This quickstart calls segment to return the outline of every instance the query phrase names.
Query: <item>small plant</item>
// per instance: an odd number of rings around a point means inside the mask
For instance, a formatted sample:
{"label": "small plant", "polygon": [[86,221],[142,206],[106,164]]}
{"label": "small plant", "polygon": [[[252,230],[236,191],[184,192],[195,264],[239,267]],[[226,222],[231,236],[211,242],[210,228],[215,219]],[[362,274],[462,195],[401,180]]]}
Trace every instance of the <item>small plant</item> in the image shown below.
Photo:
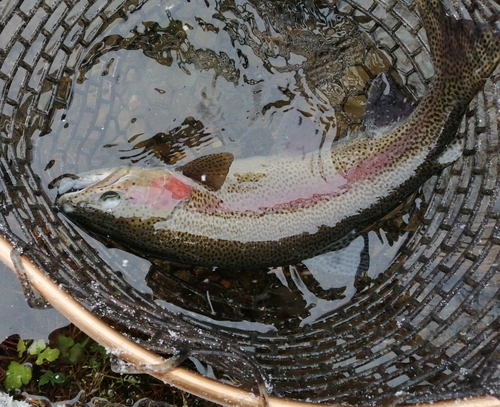
{"label": "small plant", "polygon": [[[17,345],[18,357],[25,362],[22,364],[16,361],[11,361],[7,369],[4,383],[5,389],[9,391],[21,388],[22,385],[27,385],[33,377],[32,364],[39,365],[43,365],[45,361],[49,362],[53,362],[60,356],[60,350],[48,347],[43,340],[34,341],[27,347],[28,342],[20,338]],[[55,381],[56,376],[60,377],[65,375],[59,374],[56,375],[48,370],[40,379],[40,385]],[[52,377],[48,372],[52,373]],[[42,377],[44,379],[42,384]]]}
{"label": "small plant", "polygon": [[55,373],[50,370],[48,370],[40,377],[39,381],[39,385],[42,386],[49,383],[53,385],[58,384],[64,383],[65,379],[66,381],[66,376],[62,373]]}
{"label": "small plant", "polygon": [[61,357],[64,358],[71,363],[75,364],[81,361],[84,356],[84,350],[90,339],[87,337],[84,341],[75,343],[74,339],[67,336],[61,335],[56,338],[57,347],[60,351]]}
{"label": "small plant", "polygon": [[[130,405],[142,399],[163,401],[153,404],[160,406],[173,406],[196,405],[202,407],[213,407],[212,403],[198,400],[193,396],[171,387],[148,375],[128,374],[121,375],[112,371],[110,358],[105,349],[72,325],[52,332],[47,343],[42,340],[27,340],[14,335],[0,343],[0,390],[15,391],[20,390],[32,395],[43,394],[44,399],[54,401],[71,400],[83,390],[82,402],[97,398],[106,399],[115,404]],[[20,391],[13,397],[20,398]]]}
{"label": "small plant", "polygon": [[19,389],[23,384],[25,385],[29,383],[32,377],[32,371],[30,367],[21,364],[15,361],[11,361],[9,365],[8,369],[6,373],[6,378],[4,384],[6,390],[10,390]]}
{"label": "small plant", "polygon": [[[47,346],[43,340],[39,340],[32,343],[28,349],[29,354],[37,357],[35,363],[38,365],[42,365],[44,362],[44,360],[51,362],[55,361],[59,356],[60,352],[58,349],[53,349]],[[18,342],[24,342],[21,338]],[[19,351],[19,344],[18,349]]]}

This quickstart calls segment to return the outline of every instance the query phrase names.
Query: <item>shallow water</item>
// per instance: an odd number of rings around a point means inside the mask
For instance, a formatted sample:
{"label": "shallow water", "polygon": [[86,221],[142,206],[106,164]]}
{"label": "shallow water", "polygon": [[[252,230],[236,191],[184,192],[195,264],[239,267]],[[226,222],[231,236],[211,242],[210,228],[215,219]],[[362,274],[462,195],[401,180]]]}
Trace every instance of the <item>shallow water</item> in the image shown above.
{"label": "shallow water", "polygon": [[52,309],[33,309],[28,306],[16,275],[4,265],[0,263],[0,278],[2,282],[0,286],[0,307],[1,311],[0,336],[0,342],[9,336],[16,334],[25,339],[43,339],[47,338],[50,332],[69,323],[59,312]]}
{"label": "shallow water", "polygon": [[[37,142],[34,166],[40,170],[47,184],[59,175],[122,165],[151,166],[188,162],[198,156],[228,150],[238,158],[258,155],[295,154],[315,149],[357,129],[361,121],[371,78],[390,69],[389,59],[352,19],[326,7],[322,9],[288,2],[234,4],[230,2],[209,4],[199,1],[174,5],[146,3],[141,10],[112,25],[85,50],[76,65],[78,77],[73,83],[67,108],[55,111],[52,129]],[[307,261],[305,266],[251,273],[232,271],[229,279],[208,271],[199,274],[156,262],[146,277],[147,284],[159,298],[219,320],[243,320],[287,329],[312,323],[352,299],[358,288],[357,278],[375,278],[387,268],[405,238],[401,237],[393,247],[372,234],[369,248],[361,237],[344,250]],[[100,249],[133,286],[144,292],[143,273],[131,274],[128,270],[145,269],[145,261],[114,251],[111,255]],[[370,268],[363,256],[371,258]]]}

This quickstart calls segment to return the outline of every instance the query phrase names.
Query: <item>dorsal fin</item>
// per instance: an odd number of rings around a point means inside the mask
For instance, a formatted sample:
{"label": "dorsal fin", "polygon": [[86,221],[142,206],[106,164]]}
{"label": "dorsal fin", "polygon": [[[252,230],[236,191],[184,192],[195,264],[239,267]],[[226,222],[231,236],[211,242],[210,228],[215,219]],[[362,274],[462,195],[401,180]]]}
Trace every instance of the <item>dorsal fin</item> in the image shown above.
{"label": "dorsal fin", "polygon": [[413,111],[415,106],[413,102],[404,96],[393,79],[384,73],[380,73],[373,81],[369,93],[365,113],[364,122],[365,130],[370,132],[399,122],[407,118]]}
{"label": "dorsal fin", "polygon": [[225,180],[230,167],[235,157],[230,153],[218,153],[200,157],[178,168],[178,171],[182,172],[183,175],[192,179],[198,183],[214,191],[219,190]]}

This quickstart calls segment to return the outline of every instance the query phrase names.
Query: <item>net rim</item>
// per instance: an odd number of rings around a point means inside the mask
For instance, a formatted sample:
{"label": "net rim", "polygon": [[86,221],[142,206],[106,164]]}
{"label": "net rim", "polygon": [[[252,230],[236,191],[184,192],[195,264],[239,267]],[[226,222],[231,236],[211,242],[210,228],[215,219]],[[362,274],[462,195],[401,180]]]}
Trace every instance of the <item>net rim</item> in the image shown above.
{"label": "net rim", "polygon": [[[38,292],[44,299],[84,333],[106,348],[110,352],[124,361],[139,366],[152,366],[164,363],[165,359],[129,339],[111,327],[87,309],[51,279],[25,255],[20,255],[13,245],[0,233],[0,260],[12,271],[17,274],[16,267],[21,267],[24,274],[32,288]],[[206,400],[226,406],[253,407],[265,406],[274,407],[304,407],[321,406],[340,407],[340,404],[321,404],[305,402],[270,396],[264,399],[258,395],[211,379],[182,367],[177,367],[166,372],[144,372],[158,379],[179,389]],[[406,407],[428,406],[445,407],[500,407],[500,399],[492,396],[481,396],[463,399],[453,399],[436,402],[412,404]],[[14,264],[13,255],[21,262],[18,266]]]}

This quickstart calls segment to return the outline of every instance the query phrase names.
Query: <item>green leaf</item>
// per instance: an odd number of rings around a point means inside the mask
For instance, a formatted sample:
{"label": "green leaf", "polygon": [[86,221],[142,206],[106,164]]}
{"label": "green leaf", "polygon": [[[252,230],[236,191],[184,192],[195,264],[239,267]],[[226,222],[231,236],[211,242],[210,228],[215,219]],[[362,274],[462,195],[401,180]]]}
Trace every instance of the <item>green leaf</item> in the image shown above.
{"label": "green leaf", "polygon": [[61,352],[62,355],[66,357],[68,354],[69,349],[74,345],[74,341],[72,338],[62,335],[61,334],[58,338],[58,347]]}
{"label": "green leaf", "polygon": [[97,343],[95,341],[90,347],[90,351],[93,352],[100,353],[103,357],[107,357],[108,355],[108,354],[105,348]]}
{"label": "green leaf", "polygon": [[20,338],[18,342],[17,349],[18,353],[18,357],[21,358],[23,354],[26,350],[26,342],[22,339]]}
{"label": "green leaf", "polygon": [[58,358],[60,353],[59,349],[53,349],[49,347],[45,348],[42,352],[38,354],[38,357],[35,363],[39,365],[43,364],[44,360],[47,360],[48,362],[52,362]]}
{"label": "green leaf", "polygon": [[37,355],[46,348],[46,344],[45,344],[44,340],[41,339],[37,341],[34,341],[28,349],[29,354],[33,355]]}
{"label": "green leaf", "polygon": [[54,384],[58,384],[63,383],[66,379],[65,375],[62,373],[56,373],[53,375],[52,382]]}
{"label": "green leaf", "polygon": [[84,345],[81,343],[75,343],[69,351],[67,356],[70,361],[75,364],[79,362],[79,361],[83,355],[84,351]]}
{"label": "green leaf", "polygon": [[6,378],[4,383],[5,389],[9,391],[11,390],[18,389],[24,384],[28,384],[32,377],[32,372],[30,368],[26,366],[22,365],[15,361],[11,361],[7,370],[6,374]]}
{"label": "green leaf", "polygon": [[58,384],[63,383],[66,379],[65,375],[62,373],[55,373],[50,370],[49,370],[41,376],[39,380],[39,385],[42,386],[50,382],[52,384]]}
{"label": "green leaf", "polygon": [[50,382],[51,376],[52,374],[53,376],[53,372],[49,371],[48,371],[42,375],[39,380],[39,385],[42,386]]}

